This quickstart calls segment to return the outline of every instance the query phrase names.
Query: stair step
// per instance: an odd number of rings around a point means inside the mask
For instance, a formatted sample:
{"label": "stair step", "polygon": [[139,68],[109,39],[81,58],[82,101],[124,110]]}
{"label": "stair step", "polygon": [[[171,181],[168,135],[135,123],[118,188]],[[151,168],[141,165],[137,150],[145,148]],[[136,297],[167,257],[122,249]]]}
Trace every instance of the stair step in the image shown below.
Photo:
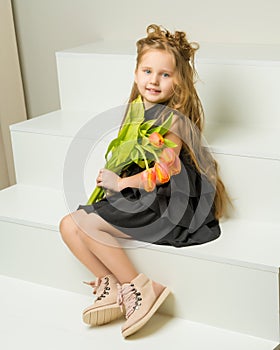
{"label": "stair step", "polygon": [[[121,113],[123,106],[118,106],[113,109],[116,113],[112,113],[112,109],[108,111],[107,121],[104,117],[105,110],[100,113],[94,111],[90,112],[63,110],[59,110],[22,122],[11,125],[10,127],[12,135],[22,133],[29,137],[33,134],[63,137],[72,139],[80,134],[85,137],[90,137],[90,133],[80,133],[82,128],[86,129],[89,125],[92,129],[93,134],[91,137],[93,141],[105,137],[105,133],[118,127],[122,118]],[[208,121],[206,125],[205,132],[205,138],[207,143],[214,153],[257,158],[262,158],[276,160],[280,160],[280,148],[279,133],[277,128],[262,128],[247,126],[228,125],[225,123],[212,122]]]}
{"label": "stair step", "polygon": [[57,231],[58,225],[61,218],[68,213],[64,200],[63,193],[60,191],[52,189],[33,186],[21,185],[13,185],[13,186],[3,189],[0,194],[0,220],[22,225],[24,225]]}
{"label": "stair step", "polygon": [[210,350],[249,350],[274,350],[279,343],[234,332],[227,331],[197,323],[171,317],[157,313],[140,331],[126,340],[122,338],[120,331],[123,320],[118,320],[110,324],[95,328],[91,328],[83,324],[81,320],[81,310],[93,302],[91,297],[64,291],[16,279],[0,276],[0,307],[1,311],[0,318],[0,340],[1,348],[8,350],[14,350],[20,348],[33,350],[38,349],[42,350],[79,349],[85,347],[100,347],[104,349],[116,348],[121,349],[153,349],[157,347],[165,349],[176,346],[181,349],[198,350],[206,348]]}
{"label": "stair step", "polygon": [[[101,113],[93,118],[89,112],[80,113],[76,112],[57,111],[22,123],[16,124],[11,127],[17,182],[20,184],[64,190],[67,196],[69,191],[67,185],[71,188],[80,187],[75,191],[80,193],[80,198],[76,198],[70,210],[74,210],[78,202],[84,203],[87,199],[95,186],[95,180],[99,169],[104,166],[104,154],[110,141],[116,134],[120,110],[111,109],[107,120]],[[210,145],[215,157],[219,162],[223,178],[233,200],[235,208],[234,215],[240,219],[273,222],[279,222],[278,207],[278,199],[280,195],[280,187],[275,185],[280,177],[280,138],[276,137],[277,129],[272,133],[267,130],[251,129],[246,138],[246,130],[232,129],[225,129],[221,130],[209,125]],[[252,206],[252,201],[259,204]]]}
{"label": "stair step", "polygon": [[[121,44],[118,49],[118,42],[117,45],[112,44],[116,52],[98,52],[99,48],[99,44],[91,46],[86,45],[85,50],[77,48],[56,53],[56,57],[59,87],[61,108],[67,110],[85,110],[101,112],[105,110],[127,102],[133,82],[135,61],[131,48],[127,48],[125,42],[120,52]],[[97,50],[96,53],[91,50]],[[74,88],[73,83],[77,85]],[[81,89],[81,93],[77,92]]]}
{"label": "stair step", "polygon": [[[279,340],[279,268],[280,264],[279,251],[280,242],[279,225],[239,220],[229,220],[221,224],[223,233],[219,239],[204,245],[183,248],[163,247],[133,241],[124,243],[125,249],[139,270],[169,286],[174,293],[161,309],[163,313],[181,318],[272,340]],[[80,282],[92,277],[86,269],[80,265],[64,245],[58,231],[59,220],[69,212],[62,191],[20,185],[16,185],[2,191],[0,195],[0,274],[6,275],[80,293],[87,293],[87,288]]]}
{"label": "stair step", "polygon": [[[206,259],[229,264],[237,264],[240,266],[272,272],[278,272],[280,264],[279,248],[280,244],[279,225],[275,223],[269,223],[261,221],[256,222],[245,220],[232,219],[221,222],[222,234],[218,240],[202,245],[183,248],[179,248],[144,244],[149,249],[175,253],[177,255],[182,255]],[[59,223],[62,217],[70,212],[62,191],[32,186],[20,185],[14,185],[1,191],[0,198],[0,220],[21,225],[25,225],[47,229],[57,232]],[[135,245],[131,244],[127,247],[137,248],[138,244]]]}
{"label": "stair step", "polygon": [[[280,46],[275,46],[210,44],[202,43],[197,55],[196,67],[199,75],[197,89],[206,112],[207,120],[214,122],[224,121],[229,125],[248,126],[267,127],[267,115],[269,115],[269,124],[279,128],[280,106],[278,102],[278,96],[280,77]],[[87,45],[55,53],[56,54],[60,95],[62,109],[79,110],[95,110],[100,112],[126,102],[133,82],[133,75],[135,67],[136,50],[135,43],[122,41],[101,41]]]}
{"label": "stair step", "polygon": [[[115,127],[115,134],[109,140],[105,133],[112,129],[111,123],[101,116],[102,120],[93,121],[94,114],[87,112],[74,112],[60,110],[29,120],[25,123],[19,123],[11,126],[11,133],[16,174],[17,183],[61,189],[63,188],[63,172],[65,163],[65,159],[69,151],[70,144],[79,141],[85,143],[85,150],[88,145],[95,150],[92,157],[94,157],[93,168],[93,176],[90,181],[92,189],[95,178],[94,170],[104,166],[104,156],[106,148],[111,140],[117,132]],[[91,130],[88,132],[87,123],[91,121]],[[118,123],[118,127],[122,118],[120,115]],[[86,153],[84,161],[86,162],[88,155]],[[80,128],[83,135],[79,136]],[[80,153],[76,158],[80,159]]]}

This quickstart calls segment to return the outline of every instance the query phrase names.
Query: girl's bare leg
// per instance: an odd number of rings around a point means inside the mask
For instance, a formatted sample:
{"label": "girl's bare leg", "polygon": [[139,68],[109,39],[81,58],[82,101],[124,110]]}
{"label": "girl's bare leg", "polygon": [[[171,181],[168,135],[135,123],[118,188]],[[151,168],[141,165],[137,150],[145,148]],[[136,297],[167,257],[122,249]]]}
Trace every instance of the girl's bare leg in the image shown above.
{"label": "girl's bare leg", "polygon": [[129,238],[129,237],[112,226],[96,214],[88,214],[83,210],[79,210],[61,220],[60,229],[63,239],[73,253],[95,276],[100,277],[113,273],[121,284],[129,282],[138,275],[137,271],[115,237]]}
{"label": "girl's bare leg", "polygon": [[81,239],[79,234],[77,225],[73,219],[71,213],[62,219],[60,223],[60,229],[61,235],[64,241],[75,257],[93,274],[97,277],[102,277],[106,275],[110,274],[110,272],[102,262],[92,253]]}

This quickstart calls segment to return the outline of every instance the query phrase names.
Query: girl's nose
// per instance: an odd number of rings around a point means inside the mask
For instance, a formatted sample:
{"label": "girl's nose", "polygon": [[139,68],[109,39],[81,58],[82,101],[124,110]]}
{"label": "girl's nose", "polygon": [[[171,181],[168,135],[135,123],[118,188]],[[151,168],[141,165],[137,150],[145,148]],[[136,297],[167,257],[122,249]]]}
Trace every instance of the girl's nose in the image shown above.
{"label": "girl's nose", "polygon": [[150,83],[154,85],[158,85],[159,83],[158,75],[155,73],[151,75],[150,79]]}

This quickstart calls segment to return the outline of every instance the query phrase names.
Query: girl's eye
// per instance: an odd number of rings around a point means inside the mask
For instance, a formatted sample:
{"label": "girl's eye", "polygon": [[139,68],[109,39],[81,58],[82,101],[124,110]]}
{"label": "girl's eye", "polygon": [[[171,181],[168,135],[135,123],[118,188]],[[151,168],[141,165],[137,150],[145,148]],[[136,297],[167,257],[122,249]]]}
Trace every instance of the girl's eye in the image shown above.
{"label": "girl's eye", "polygon": [[163,77],[167,77],[171,76],[167,73],[163,73],[163,75],[162,73]]}
{"label": "girl's eye", "polygon": [[151,72],[151,70],[147,69],[143,71],[147,74],[150,74]]}

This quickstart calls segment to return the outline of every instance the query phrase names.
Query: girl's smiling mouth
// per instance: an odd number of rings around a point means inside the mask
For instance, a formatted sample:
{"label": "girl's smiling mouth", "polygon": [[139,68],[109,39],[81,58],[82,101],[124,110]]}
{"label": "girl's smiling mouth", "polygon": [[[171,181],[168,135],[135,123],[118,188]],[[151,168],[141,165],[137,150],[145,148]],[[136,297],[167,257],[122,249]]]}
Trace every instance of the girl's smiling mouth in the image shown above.
{"label": "girl's smiling mouth", "polygon": [[162,91],[157,89],[151,88],[146,88],[147,91],[153,94],[157,94],[161,92]]}

